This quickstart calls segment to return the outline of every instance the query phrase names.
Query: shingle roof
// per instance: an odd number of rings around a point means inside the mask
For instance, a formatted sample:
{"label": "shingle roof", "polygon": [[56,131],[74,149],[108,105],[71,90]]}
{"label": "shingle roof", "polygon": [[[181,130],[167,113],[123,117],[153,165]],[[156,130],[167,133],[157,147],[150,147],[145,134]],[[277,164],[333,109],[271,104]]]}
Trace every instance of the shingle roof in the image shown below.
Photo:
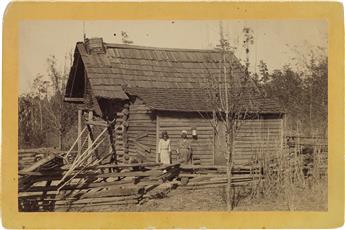
{"label": "shingle roof", "polygon": [[[86,50],[84,43],[77,43],[77,48],[82,58],[94,95],[103,95],[102,91],[111,91],[114,93],[113,98],[118,96],[112,87],[117,86],[126,85],[130,87],[147,87],[170,88],[191,88],[198,87],[202,84],[205,84],[210,77],[218,77],[221,72],[223,66],[221,63],[222,55],[219,51],[213,50],[176,49],[162,48],[156,48],[136,46],[120,44],[112,44],[104,43],[105,53],[98,53],[89,54]],[[234,55],[227,54],[227,65],[232,67],[232,73],[239,79],[244,76],[242,67],[237,59]]]}
{"label": "shingle roof", "polygon": [[[175,49],[136,46],[132,45],[103,43],[101,39],[95,39],[85,44],[79,41],[76,46],[76,53],[81,57],[90,85],[92,93],[95,97],[124,100],[128,98],[123,89],[124,86],[128,89],[139,88],[135,92],[140,93],[144,100],[155,109],[183,110],[188,111],[195,105],[199,105],[198,110],[210,110],[202,104],[201,97],[197,96],[201,88],[209,86],[210,80],[222,83],[223,81],[222,73],[224,65],[228,72],[231,68],[231,75],[233,80],[232,85],[234,89],[241,87],[241,81],[248,79],[245,73],[244,68],[236,57],[231,53],[225,54],[225,64],[223,61],[223,54],[218,50]],[[168,104],[162,99],[154,98],[158,95],[162,98],[173,100],[169,95],[174,95],[178,93],[178,96],[172,104]],[[186,104],[188,98],[193,98],[194,103]],[[195,92],[192,96],[191,92]]]}
{"label": "shingle roof", "polygon": [[[155,110],[168,111],[179,111],[192,112],[196,111],[201,112],[209,112],[214,109],[217,110],[220,108],[224,109],[213,96],[212,98],[213,90],[202,88],[151,88],[134,87],[130,88],[125,88],[126,93],[136,96],[143,100],[146,105]],[[232,105],[236,105],[236,109],[242,112],[246,110],[248,112],[271,113],[281,113],[282,109],[275,100],[266,98],[253,93],[251,97],[249,94],[235,97],[234,95],[231,97],[233,101],[228,103],[231,110]]]}

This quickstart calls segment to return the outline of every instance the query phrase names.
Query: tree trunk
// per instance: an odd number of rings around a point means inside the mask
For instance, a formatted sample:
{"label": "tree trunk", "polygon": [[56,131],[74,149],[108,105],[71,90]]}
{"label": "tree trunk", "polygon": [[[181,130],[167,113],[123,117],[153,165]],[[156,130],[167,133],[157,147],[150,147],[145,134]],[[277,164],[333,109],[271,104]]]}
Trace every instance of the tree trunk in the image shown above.
{"label": "tree trunk", "polygon": [[231,183],[232,185],[232,173],[233,161],[232,157],[233,153],[233,136],[234,132],[233,128],[234,128],[232,123],[227,116],[226,118],[227,122],[227,126],[228,126],[226,135],[227,155],[227,184],[226,188],[227,198],[227,210],[230,211],[233,209],[233,195],[232,188]]}
{"label": "tree trunk", "polygon": [[61,128],[59,130],[59,144],[58,148],[61,152],[62,148],[62,142],[63,134]]}
{"label": "tree trunk", "polygon": [[42,133],[43,130],[43,117],[42,108],[41,101],[39,98],[39,104],[40,118],[40,129]]}

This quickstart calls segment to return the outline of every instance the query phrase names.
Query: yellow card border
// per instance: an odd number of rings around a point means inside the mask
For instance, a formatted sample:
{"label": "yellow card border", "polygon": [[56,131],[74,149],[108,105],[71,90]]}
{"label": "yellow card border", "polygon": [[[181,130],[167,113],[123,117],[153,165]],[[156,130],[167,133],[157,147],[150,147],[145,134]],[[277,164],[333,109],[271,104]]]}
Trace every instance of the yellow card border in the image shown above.
{"label": "yellow card border", "polygon": [[[142,3],[129,2],[125,3],[103,2],[12,2],[8,6],[4,16],[3,33],[3,123],[2,170],[2,209],[3,225],[7,228],[199,228],[203,227],[208,228],[326,228],[342,226],[344,219],[344,181],[343,161],[344,157],[344,116],[343,89],[344,85],[343,28],[343,7],[341,3],[333,2],[198,2],[148,2]],[[319,19],[328,21],[329,43],[329,133],[329,159],[328,212],[280,212],[276,211],[264,212],[124,212],[80,213],[19,213],[17,209],[18,178],[17,173],[18,120],[17,116],[18,100],[19,53],[18,32],[19,20],[72,20],[91,20],[142,19],[193,19],[197,20],[226,19]]]}

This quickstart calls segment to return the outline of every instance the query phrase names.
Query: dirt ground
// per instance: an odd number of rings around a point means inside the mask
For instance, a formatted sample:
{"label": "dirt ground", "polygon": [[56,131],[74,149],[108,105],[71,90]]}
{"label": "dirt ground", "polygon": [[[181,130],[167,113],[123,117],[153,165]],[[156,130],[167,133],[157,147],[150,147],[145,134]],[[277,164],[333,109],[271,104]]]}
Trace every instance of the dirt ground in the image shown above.
{"label": "dirt ground", "polygon": [[[226,205],[225,188],[217,188],[198,190],[186,190],[180,187],[167,194],[166,197],[159,199],[151,199],[141,204],[135,205],[90,208],[85,207],[77,211],[226,211]],[[313,186],[313,188],[295,189],[295,191],[287,195],[279,194],[274,197],[269,197],[262,194],[256,196],[252,196],[248,193],[239,199],[233,211],[303,211],[327,211],[327,183],[323,183],[318,185]]]}

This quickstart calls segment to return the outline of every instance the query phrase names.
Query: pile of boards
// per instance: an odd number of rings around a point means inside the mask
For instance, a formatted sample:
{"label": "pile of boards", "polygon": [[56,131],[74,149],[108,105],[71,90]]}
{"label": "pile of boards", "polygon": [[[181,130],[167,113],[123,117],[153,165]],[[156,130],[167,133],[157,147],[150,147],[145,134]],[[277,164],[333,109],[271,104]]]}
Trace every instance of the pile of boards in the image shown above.
{"label": "pile of boards", "polygon": [[20,149],[18,152],[18,169],[20,170],[31,167],[35,163],[44,158],[45,158],[50,155],[58,155],[64,152],[58,150],[54,148],[37,148],[35,149]]}
{"label": "pile of boards", "polygon": [[[203,166],[185,165],[181,165],[180,170],[179,179],[180,177],[180,186],[186,189],[191,190],[205,189],[219,187],[224,187],[228,184],[227,167],[225,166]],[[235,165],[232,167],[231,182],[232,187],[241,186],[245,186],[252,183],[263,179],[262,168],[257,164],[251,164],[249,165]]]}
{"label": "pile of boards", "polygon": [[[100,165],[84,170],[80,173],[78,168],[69,176],[74,178],[67,184],[62,186],[59,182],[68,168],[68,165],[63,165],[54,169],[47,170],[44,165],[36,170],[23,170],[19,171],[19,209],[23,211],[55,211],[60,210],[62,211],[75,210],[84,206],[104,206],[137,204],[147,199],[162,197],[176,184],[173,180],[179,174],[179,164],[163,165],[155,163],[148,163],[146,164],[124,164],[120,165],[108,164]],[[53,158],[48,158],[53,162]]]}
{"label": "pile of boards", "polygon": [[[29,167],[19,171],[19,210],[24,211],[76,211],[81,210],[85,207],[99,207],[99,210],[108,209],[116,205],[139,205],[148,201],[146,200],[164,198],[173,189],[179,188],[188,189],[203,189],[224,186],[227,184],[227,179],[226,166],[216,166],[182,165],[178,163],[167,165],[155,163],[125,164],[99,164],[95,166],[83,168],[76,168],[69,175],[67,179],[69,183],[62,183],[61,180],[69,169],[69,165],[66,165],[58,159],[62,158],[58,155],[49,155]],[[253,166],[238,166],[234,165],[232,172],[232,186],[237,186],[244,185],[260,178],[261,174],[260,167]]]}

